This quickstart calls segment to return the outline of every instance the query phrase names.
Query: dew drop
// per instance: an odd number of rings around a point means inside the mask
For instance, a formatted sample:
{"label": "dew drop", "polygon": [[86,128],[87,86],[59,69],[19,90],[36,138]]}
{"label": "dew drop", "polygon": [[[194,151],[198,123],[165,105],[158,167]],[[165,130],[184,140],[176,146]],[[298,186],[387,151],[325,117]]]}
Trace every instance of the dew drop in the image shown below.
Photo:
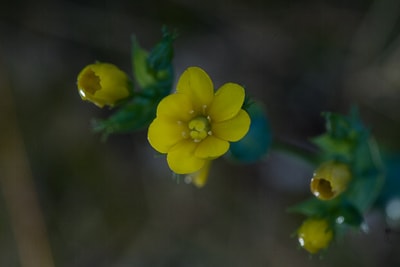
{"label": "dew drop", "polygon": [[85,92],[81,89],[79,89],[79,93],[82,98],[85,98],[86,96]]}

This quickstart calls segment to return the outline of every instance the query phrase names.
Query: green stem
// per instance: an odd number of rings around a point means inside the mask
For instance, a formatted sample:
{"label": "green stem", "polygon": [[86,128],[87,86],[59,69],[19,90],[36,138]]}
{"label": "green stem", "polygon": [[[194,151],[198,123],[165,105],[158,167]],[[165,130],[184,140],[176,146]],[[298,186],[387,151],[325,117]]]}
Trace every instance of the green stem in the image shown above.
{"label": "green stem", "polygon": [[272,150],[284,152],[284,153],[293,155],[313,165],[317,165],[319,163],[318,150],[309,143],[305,144],[306,143],[301,143],[289,140],[282,140],[275,139],[273,143],[272,144]]}

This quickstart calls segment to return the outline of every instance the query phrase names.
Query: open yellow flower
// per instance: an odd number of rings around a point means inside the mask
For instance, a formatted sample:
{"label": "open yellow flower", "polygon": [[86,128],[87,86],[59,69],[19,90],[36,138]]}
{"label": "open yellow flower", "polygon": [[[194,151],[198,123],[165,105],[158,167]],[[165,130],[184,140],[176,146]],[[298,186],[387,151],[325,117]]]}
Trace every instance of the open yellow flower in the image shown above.
{"label": "open yellow flower", "polygon": [[95,63],[87,66],[78,74],[77,85],[80,95],[83,100],[87,100],[102,108],[105,105],[114,106],[117,101],[127,98],[130,94],[129,87],[129,79],[125,72],[124,72],[114,65],[107,63]]}
{"label": "open yellow flower", "polygon": [[328,247],[333,237],[333,232],[330,227],[328,221],[324,219],[310,218],[303,222],[303,223],[300,227],[297,232],[298,236],[298,240],[301,246],[309,252],[313,254],[318,252],[320,250]]}
{"label": "open yellow flower", "polygon": [[158,105],[156,117],[148,128],[148,140],[154,149],[161,153],[167,154],[167,162],[172,171],[179,174],[195,173],[204,167],[211,160],[221,156],[228,151],[231,142],[237,141],[244,137],[250,127],[250,117],[242,108],[245,97],[244,87],[234,83],[227,83],[222,86],[214,93],[213,83],[207,73],[198,67],[189,67],[181,76],[178,82],[176,92],[162,99]]}

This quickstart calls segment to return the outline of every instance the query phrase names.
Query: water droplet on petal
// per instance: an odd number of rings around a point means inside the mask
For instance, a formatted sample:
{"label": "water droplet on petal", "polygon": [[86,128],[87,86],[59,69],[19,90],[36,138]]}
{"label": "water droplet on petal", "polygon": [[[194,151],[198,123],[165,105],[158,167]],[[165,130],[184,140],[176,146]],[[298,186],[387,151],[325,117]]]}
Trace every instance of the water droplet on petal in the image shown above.
{"label": "water droplet on petal", "polygon": [[81,89],[79,89],[79,93],[82,98],[86,98],[86,96],[85,92]]}

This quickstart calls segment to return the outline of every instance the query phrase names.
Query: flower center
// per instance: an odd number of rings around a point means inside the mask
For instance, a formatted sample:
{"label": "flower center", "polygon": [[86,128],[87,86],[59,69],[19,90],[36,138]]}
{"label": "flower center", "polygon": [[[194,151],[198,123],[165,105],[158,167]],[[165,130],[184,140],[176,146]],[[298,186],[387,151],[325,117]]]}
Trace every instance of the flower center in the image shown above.
{"label": "flower center", "polygon": [[190,131],[189,132],[190,137],[195,141],[193,142],[199,142],[205,138],[209,135],[211,135],[210,126],[210,120],[206,117],[202,116],[198,116],[191,120],[188,125]]}

